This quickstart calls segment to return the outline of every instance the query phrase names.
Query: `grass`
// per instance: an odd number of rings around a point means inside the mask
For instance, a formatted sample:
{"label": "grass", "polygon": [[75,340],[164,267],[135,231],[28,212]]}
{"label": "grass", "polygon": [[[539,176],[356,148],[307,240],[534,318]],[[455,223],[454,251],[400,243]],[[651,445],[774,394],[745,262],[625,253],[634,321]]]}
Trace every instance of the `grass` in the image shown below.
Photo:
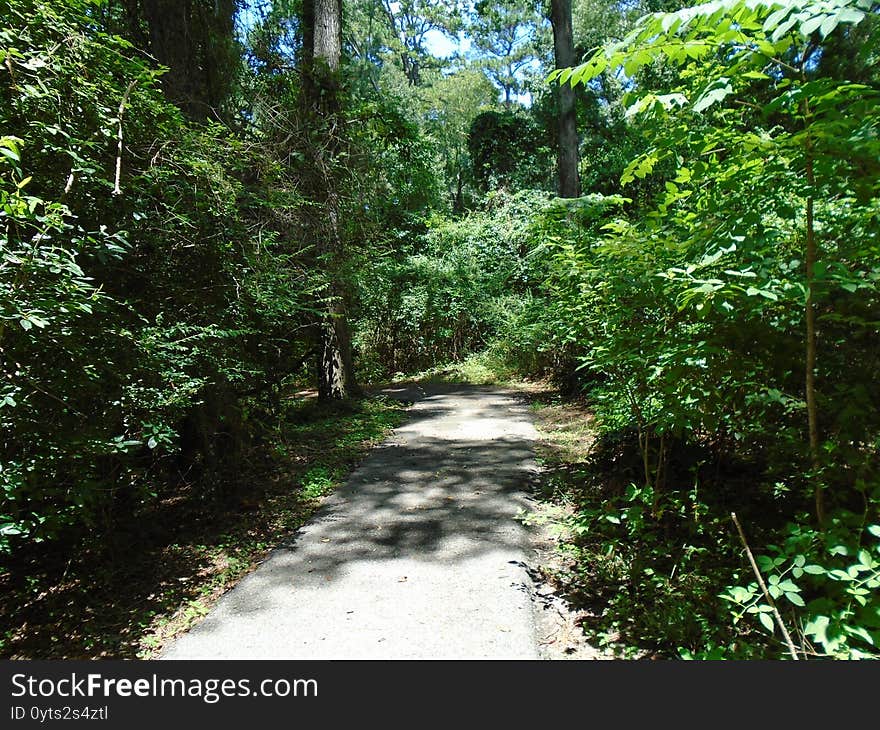
{"label": "grass", "polygon": [[558,585],[562,576],[563,556],[568,550],[572,537],[570,524],[582,495],[582,475],[595,440],[593,417],[582,401],[564,399],[555,392],[545,390],[530,397],[530,406],[540,438],[536,443],[536,459],[543,469],[536,497],[536,509],[522,517],[527,524],[549,525],[551,531],[556,537],[559,556],[552,564],[544,567],[546,580]]}
{"label": "grass", "polygon": [[246,474],[235,475],[244,486],[232,491],[221,501],[207,501],[192,495],[159,501],[145,508],[131,525],[121,527],[115,546],[110,551],[87,543],[62,546],[18,558],[18,563],[0,574],[0,656],[7,658],[152,658],[173,638],[204,616],[223,593],[258,565],[281,540],[304,524],[321,504],[322,497],[332,491],[377,442],[404,419],[404,406],[395,401],[378,397],[330,407],[308,398],[290,402],[280,428],[270,443],[261,446]]}
{"label": "grass", "polygon": [[414,381],[426,383],[463,383],[475,385],[495,385],[531,392],[546,391],[549,386],[544,382],[525,379],[514,369],[509,366],[490,349],[470,355],[461,361],[448,363],[441,366],[401,377],[395,381]]}
{"label": "grass", "polygon": [[594,485],[598,474],[593,460],[597,446],[597,431],[593,415],[583,399],[566,399],[552,392],[532,399],[531,406],[540,438],[536,445],[537,458],[543,469],[533,511],[520,517],[525,524],[539,526],[552,537],[555,549],[544,555],[539,570],[544,581],[552,587],[555,593],[565,599],[575,630],[582,632],[591,645],[607,657],[624,656],[635,658],[646,656],[644,652],[623,642],[611,616],[607,614],[602,581],[596,581],[590,566],[596,560],[601,562],[606,556],[593,554],[585,550],[577,530],[581,510],[602,500]]}

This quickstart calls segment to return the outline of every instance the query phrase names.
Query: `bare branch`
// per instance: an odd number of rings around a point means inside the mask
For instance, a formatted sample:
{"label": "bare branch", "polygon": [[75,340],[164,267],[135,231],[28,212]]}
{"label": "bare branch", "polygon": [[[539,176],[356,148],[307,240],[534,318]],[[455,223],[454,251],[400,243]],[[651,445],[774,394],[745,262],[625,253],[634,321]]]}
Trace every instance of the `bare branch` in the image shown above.
{"label": "bare branch", "polygon": [[746,537],[735,512],[731,512],[731,516],[739,534],[740,539],[745,549],[749,561],[764,596],[771,608],[777,623],[782,633],[793,661],[799,659],[797,652],[790,635],[786,628],[776,605],[768,590],[748,544]]}
{"label": "bare branch", "polygon": [[120,103],[118,111],[118,126],[117,141],[118,141],[116,162],[115,181],[113,195],[119,195],[121,192],[120,184],[123,144],[123,115],[131,92],[138,82],[138,79],[134,79],[129,84]]}

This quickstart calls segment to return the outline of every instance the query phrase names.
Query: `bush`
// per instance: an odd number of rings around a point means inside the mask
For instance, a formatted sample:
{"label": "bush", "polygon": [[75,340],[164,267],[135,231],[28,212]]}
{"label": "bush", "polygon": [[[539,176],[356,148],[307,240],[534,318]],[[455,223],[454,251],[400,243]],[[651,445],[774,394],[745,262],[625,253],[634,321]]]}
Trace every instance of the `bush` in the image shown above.
{"label": "bush", "polygon": [[[731,509],[753,527],[770,583],[811,654],[848,657],[868,656],[877,642],[876,562],[863,527],[877,522],[880,503],[880,389],[875,325],[880,319],[880,220],[877,195],[880,171],[873,163],[879,151],[877,74],[856,83],[837,75],[842,67],[827,63],[819,41],[840,42],[844,25],[865,21],[865,49],[877,33],[876,17],[852,5],[825,17],[817,6],[793,2],[778,8],[732,0],[643,18],[624,42],[600,50],[571,76],[584,82],[624,64],[629,77],[652,64],[668,64],[671,89],[636,89],[626,101],[632,121],[646,136],[648,147],[624,168],[622,184],[650,180],[658,192],[651,204],[608,211],[596,221],[544,216],[552,264],[544,288],[555,309],[550,340],[565,345],[579,362],[602,436],[633,445],[640,460],[622,516],[607,493],[593,495],[578,518],[593,530],[606,507],[628,534],[599,532],[597,554],[613,549],[616,569],[637,587],[653,583],[656,595],[669,594],[669,582],[644,579],[643,555],[666,570],[672,535],[689,540],[694,525],[686,520],[668,524],[671,508],[680,512],[692,484],[702,494],[694,508],[706,509],[701,524],[727,525]],[[680,629],[679,599],[709,630],[688,634],[685,652],[745,656],[781,649],[756,635],[743,619],[751,615],[772,631],[768,607],[727,540],[700,546],[715,554],[698,565],[693,586],[665,607],[665,624]],[[741,635],[733,637],[718,625],[718,604],[700,609],[720,591],[733,605]],[[679,454],[694,447],[703,453],[701,468],[681,469]],[[747,467],[750,483],[726,489],[734,462]],[[631,617],[649,605],[644,597],[623,613]],[[647,512],[638,501],[650,492],[652,505]],[[660,623],[647,636],[659,642]],[[796,59],[798,74],[781,57]],[[626,595],[611,603],[617,612]]]}
{"label": "bush", "polygon": [[358,279],[359,316],[356,342],[362,361],[368,364],[370,377],[382,377],[398,372],[415,372],[439,363],[459,361],[492,343],[519,310],[538,282],[530,257],[532,244],[525,223],[533,210],[546,204],[547,194],[525,191],[512,196],[500,192],[490,197],[485,211],[471,213],[462,219],[430,218],[426,233],[400,250],[366,264]]}
{"label": "bush", "polygon": [[3,379],[0,385],[0,427],[7,436],[0,447],[2,502],[0,550],[57,536],[69,528],[103,531],[182,478],[211,488],[221,465],[234,459],[249,433],[248,414],[270,405],[272,391],[307,344],[289,334],[301,328],[309,282],[290,265],[292,256],[271,216],[284,184],[278,168],[254,145],[220,127],[187,123],[156,87],[157,71],[124,39],[94,32],[93,2],[31,2],[12,5],[0,30],[0,55],[9,70],[0,89],[0,206],[2,210],[0,281],[0,345],[3,351]]}

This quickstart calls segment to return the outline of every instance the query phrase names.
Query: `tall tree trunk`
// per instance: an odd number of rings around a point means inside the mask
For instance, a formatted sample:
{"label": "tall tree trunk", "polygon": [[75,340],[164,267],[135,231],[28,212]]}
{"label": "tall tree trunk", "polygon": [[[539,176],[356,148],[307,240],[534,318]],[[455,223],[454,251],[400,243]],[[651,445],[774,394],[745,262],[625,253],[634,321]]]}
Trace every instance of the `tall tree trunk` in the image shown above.
{"label": "tall tree trunk", "polygon": [[[819,252],[816,237],[814,215],[814,194],[816,182],[813,154],[813,142],[811,134],[812,113],[806,97],[802,103],[805,135],[805,175],[809,190],[806,201],[805,262],[806,291],[805,312],[805,396],[808,421],[808,437],[814,494],[815,511],[819,526],[824,528],[826,521],[826,510],[821,471],[821,458],[816,379],[817,340],[815,302],[815,269]],[[816,47],[811,42],[805,50],[800,62],[800,74],[802,83],[807,84],[806,66]]]}
{"label": "tall tree trunk", "polygon": [[342,37],[342,0],[304,0],[302,8],[303,34],[303,99],[306,114],[315,137],[309,142],[310,189],[307,194],[320,214],[311,217],[310,232],[317,251],[323,258],[331,284],[329,301],[320,324],[320,343],[317,367],[319,398],[341,400],[357,394],[359,390],[354,375],[350,332],[347,319],[344,287],[339,282],[343,254],[340,230],[340,206],[333,168],[341,149],[339,71]]}
{"label": "tall tree trunk", "polygon": [[[128,36],[138,45],[147,40],[150,52],[161,63],[169,69],[160,79],[166,97],[192,119],[200,120],[218,116],[218,108],[230,91],[235,65],[239,57],[234,38],[235,0],[141,0],[139,5],[135,0],[124,0],[123,10]],[[148,39],[143,37],[139,22],[142,17],[147,27]]]}
{"label": "tall tree trunk", "polygon": [[169,100],[179,106],[190,116],[197,116],[204,111],[198,104],[199,93],[193,71],[197,66],[192,39],[191,19],[192,11],[190,0],[143,0],[142,6],[149,32],[149,47],[151,52],[160,63],[168,67],[168,71],[162,76],[161,83],[164,91]]}
{"label": "tall tree trunk", "polygon": [[[558,123],[558,194],[564,198],[574,198],[580,196],[580,183],[578,169],[578,141],[575,96],[575,90],[568,84],[558,84],[557,95],[559,112]],[[551,21],[553,29],[555,63],[557,68],[566,68],[575,65],[572,22],[572,0],[551,0]]]}

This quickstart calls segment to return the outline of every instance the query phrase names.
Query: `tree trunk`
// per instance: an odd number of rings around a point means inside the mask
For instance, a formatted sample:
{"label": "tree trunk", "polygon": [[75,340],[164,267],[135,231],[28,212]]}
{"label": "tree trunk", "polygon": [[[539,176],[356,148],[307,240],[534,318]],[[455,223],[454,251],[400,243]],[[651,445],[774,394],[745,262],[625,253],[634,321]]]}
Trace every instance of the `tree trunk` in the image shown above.
{"label": "tree trunk", "polygon": [[319,327],[320,345],[318,349],[318,392],[321,399],[341,400],[357,394],[359,390],[354,375],[350,332],[346,315],[345,292],[339,277],[343,255],[339,216],[339,200],[333,168],[341,149],[339,133],[341,109],[338,71],[340,63],[342,36],[342,0],[304,0],[302,8],[303,48],[303,88],[302,93],[306,116],[315,135],[309,144],[309,185],[308,196],[322,215],[312,216],[309,225],[316,250],[324,261],[330,282],[329,301]]}
{"label": "tree trunk", "polygon": [[190,116],[195,116],[202,110],[197,104],[198,93],[193,72],[197,66],[190,31],[190,22],[192,13],[190,0],[144,0],[142,5],[149,31],[149,47],[151,52],[160,63],[168,67],[168,71],[161,78],[162,87],[169,100],[179,106]]}
{"label": "tree trunk", "polygon": [[[558,193],[561,198],[574,198],[580,196],[580,183],[578,169],[578,141],[575,96],[575,90],[568,84],[557,84],[557,95],[559,112],[558,123]],[[553,29],[555,64],[558,69],[574,66],[575,62],[572,23],[572,0],[551,0],[551,21]]]}
{"label": "tree trunk", "polygon": [[[818,257],[818,247],[815,230],[814,211],[814,194],[816,182],[811,133],[812,113],[806,97],[802,103],[805,133],[805,176],[809,188],[806,201],[805,264],[806,290],[805,315],[805,395],[808,424],[808,436],[816,515],[819,526],[824,528],[826,521],[826,512],[821,470],[820,434],[819,430],[816,379],[817,340],[815,306],[815,269]],[[807,84],[806,66],[816,47],[809,43],[801,59],[800,66],[801,83]]]}
{"label": "tree trunk", "polygon": [[124,13],[128,34],[135,43],[144,43],[138,19],[143,18],[147,26],[149,52],[162,64],[169,68],[161,78],[162,87],[168,99],[192,119],[201,120],[218,115],[218,108],[229,92],[232,73],[230,65],[238,55],[234,40],[234,21],[236,6],[235,0],[142,0],[139,5],[131,0],[125,0]]}

